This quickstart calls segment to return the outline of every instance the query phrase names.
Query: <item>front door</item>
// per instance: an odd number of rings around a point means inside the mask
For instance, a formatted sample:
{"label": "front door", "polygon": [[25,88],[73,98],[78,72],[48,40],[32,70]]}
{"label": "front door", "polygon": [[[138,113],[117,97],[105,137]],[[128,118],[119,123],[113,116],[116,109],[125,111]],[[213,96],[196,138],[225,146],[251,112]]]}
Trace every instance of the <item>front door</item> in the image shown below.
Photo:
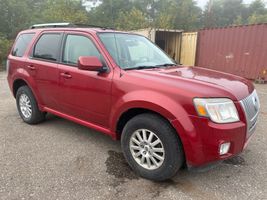
{"label": "front door", "polygon": [[96,56],[105,64],[103,57],[95,44],[94,40],[88,34],[67,33],[65,36],[61,64],[59,64],[59,78],[60,94],[62,110],[64,113],[89,122],[97,124],[101,126],[108,127],[108,122],[111,105],[111,96],[112,74],[111,68],[108,73],[100,73],[91,71],[79,70],[77,66],[78,60],[80,56]]}

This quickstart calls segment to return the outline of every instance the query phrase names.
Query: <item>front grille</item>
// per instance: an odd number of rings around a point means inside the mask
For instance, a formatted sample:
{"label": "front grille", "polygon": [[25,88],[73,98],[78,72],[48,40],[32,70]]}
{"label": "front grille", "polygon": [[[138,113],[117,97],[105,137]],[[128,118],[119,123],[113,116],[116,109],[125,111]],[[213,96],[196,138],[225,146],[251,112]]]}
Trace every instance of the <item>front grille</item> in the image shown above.
{"label": "front grille", "polygon": [[258,117],[258,116],[260,108],[260,103],[259,98],[257,94],[256,90],[254,90],[253,93],[244,99],[240,101],[241,104],[245,113],[247,124],[247,130],[248,138],[254,131],[257,123]]}

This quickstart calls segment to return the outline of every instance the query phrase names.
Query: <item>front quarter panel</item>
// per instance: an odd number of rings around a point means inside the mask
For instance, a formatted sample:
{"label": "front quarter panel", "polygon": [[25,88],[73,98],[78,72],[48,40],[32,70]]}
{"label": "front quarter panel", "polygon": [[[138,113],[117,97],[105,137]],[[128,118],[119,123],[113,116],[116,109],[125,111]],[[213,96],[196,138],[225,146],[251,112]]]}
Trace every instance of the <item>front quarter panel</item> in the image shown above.
{"label": "front quarter panel", "polygon": [[[195,133],[194,129],[195,129],[190,119],[189,115],[182,105],[175,98],[171,98],[168,94],[163,92],[151,89],[146,83],[141,84],[139,80],[132,80],[132,77],[127,77],[124,79],[119,78],[115,75],[113,86],[113,93],[112,106],[110,120],[110,126],[112,131],[116,133],[116,126],[121,115],[125,112],[131,109],[136,108],[141,108],[153,111],[161,115],[172,123],[174,120],[179,122],[181,128],[181,132],[185,133]],[[180,131],[176,129],[183,143],[187,143],[186,138],[180,135]]]}

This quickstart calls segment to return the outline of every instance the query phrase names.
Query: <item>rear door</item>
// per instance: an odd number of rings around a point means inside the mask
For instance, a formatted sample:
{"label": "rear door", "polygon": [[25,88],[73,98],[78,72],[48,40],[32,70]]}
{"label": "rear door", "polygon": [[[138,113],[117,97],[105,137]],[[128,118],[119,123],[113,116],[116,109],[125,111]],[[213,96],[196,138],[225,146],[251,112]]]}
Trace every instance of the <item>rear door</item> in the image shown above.
{"label": "rear door", "polygon": [[[64,113],[76,117],[85,121],[91,122],[103,126],[107,128],[111,104],[111,88],[113,72],[111,68],[108,67],[98,45],[92,36],[86,33],[72,32],[65,32],[61,63],[59,66],[59,77],[61,105]],[[110,70],[106,73],[100,73],[92,71],[79,70],[77,66],[78,60],[80,56],[97,56]]]}
{"label": "rear door", "polygon": [[31,76],[34,77],[36,84],[36,89],[41,99],[43,105],[52,109],[59,110],[59,99],[60,93],[59,89],[58,74],[59,70],[58,68],[58,64],[63,33],[59,32],[50,31],[46,31],[41,34],[37,39],[32,49],[31,55],[26,61],[27,67],[30,72]]}

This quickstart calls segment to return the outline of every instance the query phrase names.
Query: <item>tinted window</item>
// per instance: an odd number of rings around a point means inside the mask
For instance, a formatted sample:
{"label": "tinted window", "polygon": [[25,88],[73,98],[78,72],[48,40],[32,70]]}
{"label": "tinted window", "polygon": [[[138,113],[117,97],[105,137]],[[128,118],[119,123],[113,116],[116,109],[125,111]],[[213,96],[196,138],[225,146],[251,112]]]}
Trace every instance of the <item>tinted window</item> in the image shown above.
{"label": "tinted window", "polygon": [[38,58],[54,61],[56,61],[58,57],[59,53],[59,49],[61,37],[61,34],[45,34],[43,35],[42,35],[36,44],[34,50],[33,57]]}
{"label": "tinted window", "polygon": [[84,36],[76,35],[68,35],[66,39],[63,57],[63,62],[69,64],[77,64],[78,60],[80,56],[95,56],[101,59],[99,51],[97,49],[92,41],[88,38]]}
{"label": "tinted window", "polygon": [[23,56],[27,48],[31,41],[34,36],[34,33],[30,33],[32,34],[23,34],[19,36],[15,43],[14,47],[12,51],[12,55],[14,56],[21,57]]}

